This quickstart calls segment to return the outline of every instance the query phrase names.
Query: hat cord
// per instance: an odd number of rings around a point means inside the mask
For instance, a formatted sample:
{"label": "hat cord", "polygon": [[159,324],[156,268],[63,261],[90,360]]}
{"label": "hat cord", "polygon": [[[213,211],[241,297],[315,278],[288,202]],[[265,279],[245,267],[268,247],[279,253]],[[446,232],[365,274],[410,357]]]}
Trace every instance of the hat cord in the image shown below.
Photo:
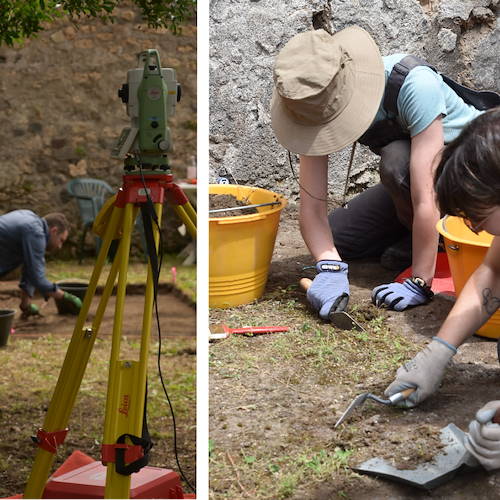
{"label": "hat cord", "polygon": [[[341,204],[342,208],[348,209],[348,201],[347,203],[346,198],[350,176],[350,172],[352,167],[357,140],[353,144],[348,168],[342,203]],[[287,149],[288,155],[289,163],[292,173],[295,180],[303,191],[311,197],[319,201],[323,201],[329,203],[333,203],[333,200],[319,198],[313,195],[306,190],[301,184],[295,173],[292,162],[291,157],[291,152]]]}
{"label": "hat cord", "polygon": [[341,203],[342,208],[347,209],[348,209],[348,201],[346,201],[347,192],[350,178],[350,174],[353,162],[357,141],[354,141],[352,147],[350,159],[347,173],[345,186],[344,191],[342,205]]}

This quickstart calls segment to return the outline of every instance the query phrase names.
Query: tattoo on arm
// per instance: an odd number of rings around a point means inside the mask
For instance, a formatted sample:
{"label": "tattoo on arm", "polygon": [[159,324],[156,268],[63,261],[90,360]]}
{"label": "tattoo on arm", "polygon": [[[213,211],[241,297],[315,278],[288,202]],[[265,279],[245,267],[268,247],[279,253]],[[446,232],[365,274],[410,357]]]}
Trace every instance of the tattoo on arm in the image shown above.
{"label": "tattoo on arm", "polygon": [[485,288],[482,293],[483,297],[483,304],[487,313],[491,315],[492,314],[499,308],[500,304],[500,299],[496,297],[493,296],[491,289],[487,288]]}

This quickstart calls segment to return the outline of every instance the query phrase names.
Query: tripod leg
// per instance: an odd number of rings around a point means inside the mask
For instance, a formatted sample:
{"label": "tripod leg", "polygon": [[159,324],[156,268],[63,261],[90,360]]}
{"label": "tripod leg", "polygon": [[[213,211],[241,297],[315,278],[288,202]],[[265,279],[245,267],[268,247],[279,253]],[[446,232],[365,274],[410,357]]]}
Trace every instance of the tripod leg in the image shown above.
{"label": "tripod leg", "polygon": [[197,216],[191,204],[189,202],[184,205],[172,205],[172,207],[178,216],[180,220],[184,223],[188,231],[195,241],[197,233],[196,224]]}
{"label": "tripod leg", "polygon": [[191,203],[188,202],[188,203],[182,206],[185,209],[186,213],[191,220],[192,220],[195,225],[197,224],[197,214]]}
{"label": "tripod leg", "polygon": [[41,498],[52,466],[57,446],[63,442],[65,433],[69,420],[98,331],[104,312],[116,278],[117,266],[113,265],[95,317],[91,328],[84,328],[85,323],[106,258],[122,209],[114,208],[110,222],[110,229],[105,236],[89,285],[72,337],[44,423],[43,430],[38,433],[39,446],[23,498]]}
{"label": "tripod leg", "polygon": [[[142,436],[144,404],[146,391],[147,372],[152,316],[154,301],[154,287],[151,261],[148,265],[148,275],[145,295],[141,345],[139,361],[119,360],[122,321],[126,289],[126,282],[131,234],[135,215],[132,210],[132,205],[127,204],[125,208],[125,215],[120,255],[120,274],[118,282],[113,338],[110,362],[110,367],[103,444],[103,462],[107,464],[105,498],[120,498],[125,499],[130,497],[130,475],[123,475],[117,472],[116,463],[116,445],[119,437],[125,435]],[[157,228],[153,228],[156,248],[158,247],[159,234]],[[129,447],[134,448],[133,444],[128,437],[124,440]],[[161,219],[161,204],[157,204],[156,209]],[[129,463],[133,460],[125,460]]]}

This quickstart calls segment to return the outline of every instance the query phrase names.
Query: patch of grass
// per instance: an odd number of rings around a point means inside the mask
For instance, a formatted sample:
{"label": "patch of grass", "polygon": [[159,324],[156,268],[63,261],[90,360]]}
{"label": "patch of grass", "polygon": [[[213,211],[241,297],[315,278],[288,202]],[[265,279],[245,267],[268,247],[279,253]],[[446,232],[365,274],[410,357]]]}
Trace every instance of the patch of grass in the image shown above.
{"label": "patch of grass", "polygon": [[[284,454],[278,457],[273,454],[271,449],[267,452],[240,449],[239,453],[221,449],[214,441],[210,439],[210,474],[212,489],[218,492],[217,498],[241,498],[245,492],[254,498],[271,499],[282,499],[292,497],[299,486],[316,483],[331,475],[333,471],[337,472],[347,470],[347,459],[352,451],[338,448],[328,451],[324,449],[316,450],[307,447],[298,455]],[[230,480],[236,475],[238,481]]]}
{"label": "patch of grass", "polygon": [[[0,363],[3,369],[0,373],[0,493],[2,497],[22,493],[32,467],[36,449],[29,436],[36,433],[38,427],[42,427],[70,341],[58,336],[47,336],[34,339],[11,341],[7,347],[0,350]],[[96,339],[69,422],[69,432],[64,444],[58,448],[55,463],[56,468],[77,448],[96,460],[100,458],[108,383],[109,360],[111,345],[111,336]],[[180,450],[180,462],[190,481],[194,483],[196,398],[196,355],[178,354],[175,359],[162,355],[161,364],[163,379],[175,413]],[[157,356],[158,345],[150,347],[148,362],[148,404],[147,411],[148,425],[155,443],[150,466],[174,468],[172,416],[158,375]],[[172,351],[175,343],[178,352],[196,352],[196,339],[162,339],[162,351]],[[139,346],[125,339],[121,343],[121,359],[139,360]],[[183,486],[185,492],[190,491],[187,486]]]}
{"label": "patch of grass", "polygon": [[[390,330],[386,317],[370,307],[353,306],[356,315],[362,316],[366,332],[346,331],[333,328],[332,324],[311,318],[310,310],[292,296],[296,292],[292,289],[265,297],[259,301],[232,309],[210,311],[210,323],[225,324],[231,328],[243,326],[273,325],[290,326],[287,333],[275,333],[249,338],[239,335],[210,344],[211,422],[210,486],[213,497],[220,500],[238,498],[283,499],[298,495],[301,490],[313,489],[317,484],[339,478],[339,497],[347,497],[342,489],[351,477],[347,461],[356,460],[359,451],[355,444],[358,434],[345,425],[341,430],[343,447],[339,446],[338,434],[331,443],[322,438],[323,429],[329,436],[335,421],[331,419],[345,404],[332,404],[331,394],[351,395],[356,384],[362,384],[363,390],[377,392],[403,360],[412,356],[417,347],[399,333]],[[300,405],[310,406],[310,414],[304,409],[303,420],[296,417]],[[367,402],[365,411],[370,410]]]}

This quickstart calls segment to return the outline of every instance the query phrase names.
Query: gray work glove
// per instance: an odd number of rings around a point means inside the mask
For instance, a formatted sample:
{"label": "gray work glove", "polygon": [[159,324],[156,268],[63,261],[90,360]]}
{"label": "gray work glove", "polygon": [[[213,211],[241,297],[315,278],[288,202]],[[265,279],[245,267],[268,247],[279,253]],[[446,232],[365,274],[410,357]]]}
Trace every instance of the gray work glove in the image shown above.
{"label": "gray work glove", "polygon": [[488,403],[476,413],[476,419],[471,422],[469,426],[469,432],[464,437],[464,446],[481,464],[487,470],[491,470],[500,468],[500,425],[492,422],[496,412],[500,409],[500,401],[492,401]]}
{"label": "gray work glove", "polygon": [[38,307],[34,304],[29,304],[29,305],[26,309],[22,310],[21,318],[25,319],[35,316],[41,316],[41,314]]}
{"label": "gray work glove", "polygon": [[330,312],[341,312],[346,311],[349,299],[348,264],[341,261],[336,261],[322,260],[317,263],[316,267],[318,272],[307,292],[307,297],[309,301],[319,313],[321,318],[328,320]]}
{"label": "gray work glove", "polygon": [[71,314],[78,315],[82,306],[82,302],[80,298],[66,291],[64,293],[63,299],[71,313]]}
{"label": "gray work glove", "polygon": [[456,353],[456,348],[436,337],[431,342],[411,360],[398,369],[395,381],[389,385],[384,394],[388,397],[410,388],[417,388],[414,392],[398,405],[410,407],[414,407],[419,403],[434,393],[438,388],[446,369],[452,358]]}

